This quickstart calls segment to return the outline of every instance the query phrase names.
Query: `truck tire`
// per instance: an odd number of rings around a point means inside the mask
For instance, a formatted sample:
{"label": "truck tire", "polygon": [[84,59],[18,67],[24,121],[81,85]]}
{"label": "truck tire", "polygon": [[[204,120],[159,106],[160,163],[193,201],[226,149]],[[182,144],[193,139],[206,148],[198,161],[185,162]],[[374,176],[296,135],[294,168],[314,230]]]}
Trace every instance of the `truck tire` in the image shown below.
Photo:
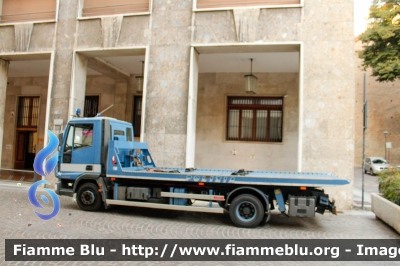
{"label": "truck tire", "polygon": [[101,209],[104,206],[103,203],[100,193],[98,192],[98,188],[95,184],[91,183],[83,183],[79,188],[77,192],[76,200],[78,205],[82,210],[89,211],[97,211]]}
{"label": "truck tire", "polygon": [[263,219],[264,215],[264,208],[262,204],[258,198],[250,194],[244,194],[240,195],[233,199],[229,208],[229,214],[232,222],[238,227],[251,228],[258,226]]}

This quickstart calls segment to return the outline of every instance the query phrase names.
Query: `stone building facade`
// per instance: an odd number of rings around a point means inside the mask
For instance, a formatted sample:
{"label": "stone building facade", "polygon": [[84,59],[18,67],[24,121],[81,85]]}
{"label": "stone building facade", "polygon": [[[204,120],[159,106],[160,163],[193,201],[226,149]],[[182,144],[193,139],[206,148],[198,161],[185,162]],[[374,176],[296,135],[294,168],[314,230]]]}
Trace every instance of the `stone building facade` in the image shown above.
{"label": "stone building facade", "polygon": [[[367,127],[365,131],[365,156],[381,157],[385,157],[392,166],[400,166],[400,110],[397,98],[399,94],[400,86],[400,81],[388,82],[377,82],[375,77],[372,76],[372,69],[363,70],[362,65],[362,61],[359,57],[359,52],[363,50],[363,45],[359,39],[359,35],[367,29],[369,12],[372,1],[355,0],[355,18],[355,79],[356,83],[355,88],[356,92],[355,103],[355,165],[362,167],[363,149],[363,125],[364,115],[363,111],[364,95],[364,82],[365,84],[365,98],[368,103],[367,120]],[[365,75],[365,83],[364,80],[364,73]],[[388,141],[388,146],[385,145]]]}
{"label": "stone building facade", "polygon": [[[360,42],[356,41],[355,63],[356,97],[355,120],[355,165],[362,166],[363,148],[363,127],[364,115],[363,111],[364,93],[364,73],[366,77],[365,81],[366,101],[368,102],[367,125],[365,133],[365,157],[371,156],[386,158],[392,166],[400,166],[400,110],[397,97],[400,91],[400,81],[388,82],[378,82],[372,75],[371,68],[364,72],[361,67],[362,62],[357,53],[362,50],[362,46]],[[386,134],[383,132],[389,132]]]}
{"label": "stone building facade", "polygon": [[[78,107],[84,109],[88,96],[97,96],[98,112],[114,105],[102,114],[131,122],[139,116],[138,140],[148,142],[154,159],[158,166],[277,170],[282,171],[332,172],[342,178],[352,180],[354,159],[355,79],[353,23],[353,1],[345,0],[320,1],[316,0],[271,1],[267,0],[241,1],[171,0],[124,0],[112,1],[74,0],[41,0],[26,13],[33,13],[22,18],[16,15],[11,2],[23,5],[26,0],[2,0],[2,19],[0,23],[0,135],[1,168],[14,168],[17,162],[16,158],[24,152],[18,143],[24,140],[36,148],[29,153],[38,152],[47,142],[47,130],[59,133]],[[277,100],[281,105],[278,115],[278,129],[272,133],[270,127],[263,133],[253,133],[253,140],[244,138],[243,122],[251,116],[241,107],[241,125],[231,121],[229,107],[237,98],[250,99],[254,97]],[[25,134],[24,124],[19,123],[22,99],[39,96],[37,121],[28,128],[36,134]],[[346,209],[352,205],[352,185],[326,189],[337,201],[339,208]],[[247,94],[244,88],[244,75],[249,74],[251,68],[258,81],[256,94]],[[136,77],[144,75],[143,93],[137,93]],[[278,141],[260,140],[263,135],[279,134]],[[229,127],[237,128],[243,138],[233,139]],[[141,97],[139,112],[135,106],[135,97]]]}

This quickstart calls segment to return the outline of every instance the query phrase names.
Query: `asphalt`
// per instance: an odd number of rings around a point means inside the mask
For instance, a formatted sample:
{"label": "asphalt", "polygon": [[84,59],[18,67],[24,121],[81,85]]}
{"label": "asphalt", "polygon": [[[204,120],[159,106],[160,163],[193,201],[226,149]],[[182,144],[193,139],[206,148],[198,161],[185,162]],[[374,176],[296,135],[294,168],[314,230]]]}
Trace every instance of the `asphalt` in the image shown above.
{"label": "asphalt", "polygon": [[371,210],[371,193],[379,193],[379,189],[378,176],[373,176],[369,174],[364,174],[364,179],[362,176],[362,172],[361,167],[355,167],[354,170],[353,198],[353,209],[361,209],[369,211]]}

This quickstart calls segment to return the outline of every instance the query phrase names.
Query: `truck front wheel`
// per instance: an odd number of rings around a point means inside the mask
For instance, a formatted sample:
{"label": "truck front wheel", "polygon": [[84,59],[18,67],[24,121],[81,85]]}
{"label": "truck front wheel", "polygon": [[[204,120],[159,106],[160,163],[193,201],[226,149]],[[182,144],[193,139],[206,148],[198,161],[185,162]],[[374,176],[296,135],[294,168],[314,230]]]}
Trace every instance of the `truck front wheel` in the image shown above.
{"label": "truck front wheel", "polygon": [[85,183],[79,187],[76,198],[78,206],[83,210],[88,211],[96,211],[100,210],[103,205],[103,204],[100,193],[98,192],[98,188],[95,184],[91,183]]}
{"label": "truck front wheel", "polygon": [[262,204],[258,198],[250,194],[244,194],[238,196],[234,198],[230,205],[229,209],[229,213],[231,220],[236,226],[248,228],[252,228],[258,226],[262,220],[264,216],[264,209]]}

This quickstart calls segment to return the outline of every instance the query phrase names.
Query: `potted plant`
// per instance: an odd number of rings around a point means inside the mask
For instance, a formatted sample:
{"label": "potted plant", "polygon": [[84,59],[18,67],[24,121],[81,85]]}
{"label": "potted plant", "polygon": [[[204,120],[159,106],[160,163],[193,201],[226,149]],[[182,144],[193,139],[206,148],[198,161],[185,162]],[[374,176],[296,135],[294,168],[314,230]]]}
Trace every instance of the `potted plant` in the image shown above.
{"label": "potted plant", "polygon": [[380,219],[400,233],[400,170],[396,169],[390,169],[380,174],[379,175],[379,186],[380,194],[372,194],[371,198],[372,202],[372,211],[375,213],[376,217]]}

